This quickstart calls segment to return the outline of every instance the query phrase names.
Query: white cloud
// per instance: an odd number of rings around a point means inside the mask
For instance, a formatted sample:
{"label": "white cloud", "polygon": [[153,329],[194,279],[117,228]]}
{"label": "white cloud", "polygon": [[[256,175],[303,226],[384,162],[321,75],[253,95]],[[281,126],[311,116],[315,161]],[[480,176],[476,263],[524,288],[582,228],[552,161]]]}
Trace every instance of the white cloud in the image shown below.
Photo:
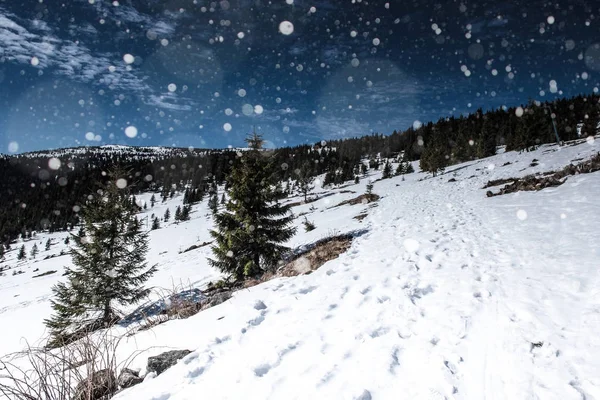
{"label": "white cloud", "polygon": [[[91,35],[97,34],[97,30],[90,24],[79,26],[69,26],[72,35],[76,29],[76,35],[81,39],[77,42],[60,38],[47,22],[39,20],[25,20],[0,8],[0,60],[30,65],[32,58],[36,57],[36,68],[43,70],[47,69],[57,75],[66,77],[77,82],[103,85],[112,90],[122,91],[148,99],[147,104],[172,110],[188,111],[193,103],[190,99],[179,99],[174,95],[166,99],[155,93],[151,86],[146,83],[147,77],[135,69],[128,68],[122,64],[121,54],[92,52],[80,37],[81,31]],[[120,6],[118,11],[111,11],[115,16],[130,22],[138,21],[148,24],[160,35],[166,35],[174,32],[175,26],[163,21],[158,21],[138,12],[133,8]],[[101,10],[106,6],[96,1],[96,9]]]}

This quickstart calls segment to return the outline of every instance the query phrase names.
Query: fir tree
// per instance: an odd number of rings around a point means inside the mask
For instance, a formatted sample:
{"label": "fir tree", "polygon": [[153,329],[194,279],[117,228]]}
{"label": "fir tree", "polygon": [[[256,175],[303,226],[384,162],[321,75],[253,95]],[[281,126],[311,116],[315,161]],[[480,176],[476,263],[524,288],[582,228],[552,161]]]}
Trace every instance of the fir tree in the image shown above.
{"label": "fir tree", "polygon": [[181,213],[179,219],[181,221],[186,221],[190,220],[191,205],[187,204],[189,205],[185,205],[181,210]]}
{"label": "fir tree", "polygon": [[167,208],[164,214],[164,218],[163,216],[164,222],[168,222],[170,218],[170,210]]}
{"label": "fir tree", "polygon": [[306,232],[309,232],[315,229],[317,229],[316,228],[315,224],[307,219],[307,217],[304,218],[303,224]]}
{"label": "fir tree", "polygon": [[216,229],[210,232],[216,243],[212,248],[214,258],[208,260],[212,266],[238,280],[257,275],[276,266],[286,248],[280,243],[287,242],[295,233],[295,228],[291,227],[293,217],[289,212],[289,206],[283,205],[278,201],[285,198],[285,194],[277,186],[274,181],[275,168],[264,156],[262,150],[263,138],[255,133],[246,140],[251,150],[244,153],[238,163],[235,164],[228,178],[230,188],[228,194],[229,199],[223,211],[215,215]]}
{"label": "fir tree", "polygon": [[598,133],[598,126],[600,122],[600,113],[594,106],[587,114],[587,118],[584,119],[583,125],[581,129],[582,135],[583,137],[594,136]]}
{"label": "fir tree", "polygon": [[174,216],[174,220],[176,221],[180,221],[181,219],[181,206],[178,206],[176,209]]}
{"label": "fir tree", "polygon": [[227,202],[226,201],[225,193],[222,194],[222,195],[220,204],[223,205]]}
{"label": "fir tree", "polygon": [[435,178],[437,173],[444,170],[447,163],[448,146],[448,142],[444,135],[444,133],[436,129],[428,127],[428,129],[432,131],[430,134],[430,143],[425,148],[421,156],[420,162],[421,168],[424,171],[431,172]]}
{"label": "fir tree", "polygon": [[31,251],[31,257],[35,259],[39,251],[37,245],[38,244],[34,244]]}
{"label": "fir tree", "polygon": [[361,171],[364,177],[365,176],[366,176],[368,172],[368,166],[366,164],[362,163],[361,164]]}
{"label": "fir tree", "polygon": [[392,167],[390,163],[386,161],[382,173],[382,179],[388,179],[392,177]]}
{"label": "fir tree", "polygon": [[157,216],[153,220],[151,227],[152,230],[156,230],[160,228],[160,222]]}
{"label": "fir tree", "polygon": [[45,245],[45,251],[49,251],[51,247],[52,244],[51,239],[48,239]]}
{"label": "fir tree", "polygon": [[156,202],[156,199],[155,194],[152,194],[150,201],[151,205],[151,207],[154,207]]}
{"label": "fir tree", "polygon": [[401,160],[397,167],[395,173],[397,175],[402,175],[406,173],[405,165],[406,164],[402,161]]}
{"label": "fir tree", "polygon": [[366,186],[366,189],[365,194],[369,197],[371,197],[373,189],[374,184],[370,181],[369,181]]}
{"label": "fir tree", "polygon": [[308,199],[307,196],[310,191],[314,189],[314,184],[313,186],[314,179],[309,168],[309,164],[305,163],[302,168],[296,171],[298,176],[297,179],[298,185],[298,189],[303,196],[305,203]]}
{"label": "fir tree", "polygon": [[218,210],[218,198],[216,193],[215,193],[211,195],[208,202],[208,205],[210,209],[213,214],[216,214]]}
{"label": "fir tree", "polygon": [[109,182],[102,185],[82,211],[83,217],[83,224],[78,234],[73,236],[75,246],[70,250],[74,268],[66,268],[67,282],[62,282],[53,287],[54,298],[51,302],[54,314],[44,322],[50,328],[53,344],[59,344],[78,328],[106,327],[118,320],[119,311],[116,306],[134,304],[148,295],[149,289],[142,286],[156,270],[155,266],[148,267],[145,259],[148,248],[148,238],[135,214],[138,209],[128,200],[127,189],[119,189],[115,183],[120,174],[116,172],[111,172]]}

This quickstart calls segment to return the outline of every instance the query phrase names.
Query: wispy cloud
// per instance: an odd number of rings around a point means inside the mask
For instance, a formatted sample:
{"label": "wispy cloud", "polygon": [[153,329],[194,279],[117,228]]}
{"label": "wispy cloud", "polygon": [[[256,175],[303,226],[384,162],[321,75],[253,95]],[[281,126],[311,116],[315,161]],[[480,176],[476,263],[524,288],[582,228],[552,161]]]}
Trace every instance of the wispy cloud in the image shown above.
{"label": "wispy cloud", "polygon": [[[91,38],[98,34],[97,29],[91,24],[69,25],[69,34],[78,37],[77,41],[60,37],[55,29],[45,21],[37,20],[26,20],[0,8],[0,58],[5,61],[30,65],[42,70],[47,70],[56,75],[67,77],[73,81],[103,86],[107,89],[127,92],[142,99],[146,104],[171,110],[189,111],[194,103],[188,98],[180,98],[175,94],[158,93],[147,83],[148,78],[134,66],[126,65],[123,61],[121,53],[95,52],[86,46],[82,33]],[[171,35],[175,30],[174,24],[152,18],[128,6],[113,7],[97,1],[93,6],[97,11],[127,22],[144,23],[158,35]]]}
{"label": "wispy cloud", "polygon": [[191,111],[196,104],[193,100],[189,98],[185,98],[178,96],[170,92],[159,94],[151,94],[142,98],[145,104],[157,107],[175,111]]}

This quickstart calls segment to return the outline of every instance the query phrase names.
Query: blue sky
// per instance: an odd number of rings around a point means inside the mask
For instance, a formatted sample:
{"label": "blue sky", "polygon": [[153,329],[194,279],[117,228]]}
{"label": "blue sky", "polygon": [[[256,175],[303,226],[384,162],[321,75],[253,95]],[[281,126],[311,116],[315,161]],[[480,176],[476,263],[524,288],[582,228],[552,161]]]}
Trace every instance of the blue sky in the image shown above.
{"label": "blue sky", "polygon": [[275,147],[405,129],[417,121],[428,121],[477,109],[522,104],[530,98],[544,100],[598,90],[600,73],[600,6],[598,2],[540,1],[328,1],[279,0],[267,1],[142,0],[0,1],[0,152],[7,153],[70,146],[113,144],[213,147],[242,146],[245,135],[255,127]]}

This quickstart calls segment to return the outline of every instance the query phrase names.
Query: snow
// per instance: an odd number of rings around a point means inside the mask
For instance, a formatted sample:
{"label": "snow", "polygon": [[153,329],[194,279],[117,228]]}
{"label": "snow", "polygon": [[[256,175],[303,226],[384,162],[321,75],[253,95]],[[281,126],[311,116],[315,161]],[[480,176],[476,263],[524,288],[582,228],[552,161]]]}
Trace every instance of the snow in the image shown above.
{"label": "snow", "polygon": [[[298,233],[288,244],[294,248],[336,233],[367,230],[356,238],[348,251],[309,275],[277,279],[237,292],[231,300],[184,320],[173,320],[123,340],[118,352],[121,360],[138,350],[144,350],[131,364],[144,372],[147,357],[172,349],[191,349],[192,353],[158,377],[148,376],[144,383],[120,393],[114,399],[197,399],[200,392],[214,399],[327,399],[331,398],[482,399],[489,398],[600,399],[600,304],[597,226],[599,217],[600,173],[571,176],[562,186],[487,198],[482,188],[487,181],[558,169],[577,159],[587,159],[598,151],[597,142],[581,141],[564,146],[546,145],[530,153],[501,152],[493,157],[450,167],[446,173],[435,178],[421,172],[376,182],[373,191],[383,197],[375,204],[335,206],[364,192],[368,179],[331,190],[315,189],[323,195],[318,201],[293,207],[294,215],[305,214],[318,228],[306,234],[302,226],[304,215],[297,218]],[[28,252],[35,241],[40,249],[37,261],[15,262],[20,241],[7,256],[8,272],[0,280],[0,325],[11,329],[3,329],[0,355],[23,348],[22,337],[33,343],[44,334],[42,319],[50,314],[49,298],[51,285],[62,279],[62,268],[70,262],[68,255],[41,261],[46,254],[60,252],[65,233],[43,234],[25,244]],[[210,247],[179,253],[191,245],[211,241],[208,231],[213,224],[205,200],[194,207],[191,222],[170,223],[151,233],[149,264],[159,264],[149,286],[200,288],[221,275],[207,265]],[[141,218],[154,213],[161,218],[168,206],[172,213],[182,200],[180,195],[143,212]],[[53,275],[32,279],[32,268],[59,271]],[[48,253],[42,248],[48,236],[56,243]],[[361,222],[353,218],[366,210],[369,215]],[[149,202],[150,193],[137,198]],[[15,269],[26,272],[12,277]],[[378,179],[380,171],[368,178]]]}

